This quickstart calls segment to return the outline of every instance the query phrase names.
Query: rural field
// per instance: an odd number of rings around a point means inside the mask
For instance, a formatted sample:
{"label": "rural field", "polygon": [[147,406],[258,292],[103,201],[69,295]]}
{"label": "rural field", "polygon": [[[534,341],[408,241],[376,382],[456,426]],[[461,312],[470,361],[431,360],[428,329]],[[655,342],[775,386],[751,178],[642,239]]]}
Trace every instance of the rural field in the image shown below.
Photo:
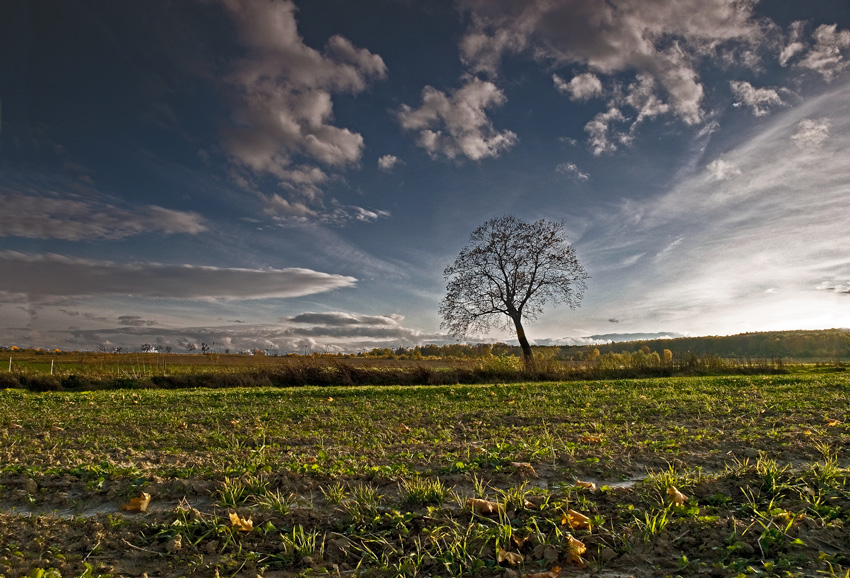
{"label": "rural field", "polygon": [[469,385],[191,389],[123,389],[32,392],[21,388],[0,389],[0,576],[11,577],[174,576],[485,576],[552,578],[559,576],[848,576],[850,561],[850,487],[847,483],[850,436],[850,378],[842,371],[820,373]]}

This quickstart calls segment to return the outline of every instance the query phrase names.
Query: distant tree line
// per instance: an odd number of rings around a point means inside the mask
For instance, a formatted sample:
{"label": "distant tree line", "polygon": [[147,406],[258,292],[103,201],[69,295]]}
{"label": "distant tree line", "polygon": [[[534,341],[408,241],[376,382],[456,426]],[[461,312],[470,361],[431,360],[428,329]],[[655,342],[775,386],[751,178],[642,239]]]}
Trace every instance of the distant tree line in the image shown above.
{"label": "distant tree line", "polygon": [[[579,346],[533,346],[534,355],[541,360],[572,361],[587,361],[608,356],[641,353],[647,358],[646,363],[665,363],[665,356],[672,356],[667,362],[687,356],[715,356],[721,358],[775,358],[824,360],[850,357],[850,329],[831,329],[827,330],[803,330],[776,332],[757,332],[726,336],[715,336],[646,340]],[[521,346],[502,343],[488,343],[470,344],[456,343],[443,345],[432,344],[407,348],[377,348],[357,355],[361,357],[395,359],[484,359],[495,356],[523,357]]]}

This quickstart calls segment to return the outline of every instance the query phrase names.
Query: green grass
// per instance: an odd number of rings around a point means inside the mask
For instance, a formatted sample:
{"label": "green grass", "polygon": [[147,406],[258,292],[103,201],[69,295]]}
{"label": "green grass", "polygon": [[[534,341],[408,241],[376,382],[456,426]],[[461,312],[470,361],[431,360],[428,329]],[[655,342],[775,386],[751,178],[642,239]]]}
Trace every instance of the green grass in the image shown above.
{"label": "green grass", "polygon": [[[635,572],[640,576],[695,575],[710,571],[729,576],[812,576],[824,571],[839,575],[850,565],[850,489],[847,484],[850,410],[850,380],[842,374],[777,375],[477,385],[90,391],[35,393],[19,389],[0,390],[0,556],[0,576],[24,576],[38,569],[58,568],[65,577],[91,572],[118,575],[130,571],[123,558],[132,553],[134,567],[158,576],[165,569],[186,575],[255,575],[264,569],[289,569],[304,575],[338,570],[368,576],[501,575],[510,562],[498,562],[500,549],[522,555],[518,574],[569,566],[570,535],[586,544],[584,559],[592,569]],[[117,508],[142,491],[153,494],[151,512],[133,515]],[[505,505],[503,515],[485,515],[466,504],[473,496]],[[589,529],[569,527],[563,515],[571,508],[593,520]],[[253,521],[250,533],[230,526],[230,513]],[[689,497],[683,505],[673,505],[667,492],[671,485]],[[576,487],[576,479],[597,481],[596,492]]]}

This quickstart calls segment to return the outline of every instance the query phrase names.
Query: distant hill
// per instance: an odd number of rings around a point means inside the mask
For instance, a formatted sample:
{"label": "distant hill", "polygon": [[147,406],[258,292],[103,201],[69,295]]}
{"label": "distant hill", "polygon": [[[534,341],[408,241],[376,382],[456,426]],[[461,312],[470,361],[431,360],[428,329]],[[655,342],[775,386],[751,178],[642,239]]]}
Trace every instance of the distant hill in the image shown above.
{"label": "distant hill", "polygon": [[690,353],[698,355],[716,355],[722,357],[778,357],[798,359],[829,359],[850,357],[850,329],[843,329],[782,331],[774,332],[757,332],[726,336],[686,337],[639,340],[598,345],[578,346],[561,346],[560,358],[576,357],[580,352],[583,356],[597,348],[601,354],[612,353],[633,352],[646,345],[651,351],[661,352],[667,348],[675,355]]}

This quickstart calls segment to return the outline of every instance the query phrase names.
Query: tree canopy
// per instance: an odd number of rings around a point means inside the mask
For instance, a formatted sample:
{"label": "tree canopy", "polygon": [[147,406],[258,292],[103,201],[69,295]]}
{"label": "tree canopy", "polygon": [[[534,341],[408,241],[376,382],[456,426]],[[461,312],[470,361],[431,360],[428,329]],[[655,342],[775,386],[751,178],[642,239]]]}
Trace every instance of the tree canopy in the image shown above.
{"label": "tree canopy", "polygon": [[448,289],[439,310],[443,320],[441,326],[457,337],[487,332],[492,328],[515,329],[528,368],[533,364],[532,352],[523,328],[523,320],[533,320],[541,313],[545,304],[565,304],[572,308],[578,306],[583,296],[588,275],[580,263],[573,248],[568,242],[561,223],[542,219],[529,224],[511,215],[489,220],[474,230],[467,245],[443,274]]}

